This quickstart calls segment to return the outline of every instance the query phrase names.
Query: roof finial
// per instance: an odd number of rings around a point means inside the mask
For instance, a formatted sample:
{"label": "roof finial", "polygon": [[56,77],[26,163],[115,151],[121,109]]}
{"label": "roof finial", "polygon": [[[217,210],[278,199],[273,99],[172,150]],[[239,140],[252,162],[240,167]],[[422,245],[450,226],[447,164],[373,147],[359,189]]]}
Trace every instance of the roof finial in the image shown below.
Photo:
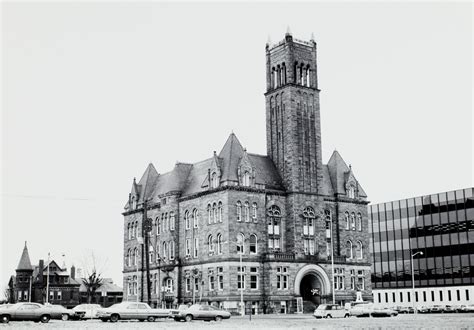
{"label": "roof finial", "polygon": [[133,182],[136,183],[136,177],[134,177]]}
{"label": "roof finial", "polygon": [[349,166],[350,171],[352,171],[352,167],[350,163]]}
{"label": "roof finial", "polygon": [[271,45],[271,39],[269,34],[267,40],[267,45]]}
{"label": "roof finial", "polygon": [[25,249],[27,246],[27,241],[25,241]]}
{"label": "roof finial", "polygon": [[286,35],[291,35],[290,27],[288,26],[287,25],[287,30]]}
{"label": "roof finial", "polygon": [[313,31],[311,34],[311,39],[309,40],[314,41],[315,40],[314,33]]}
{"label": "roof finial", "polygon": [[213,151],[213,155],[216,156],[216,151]]}

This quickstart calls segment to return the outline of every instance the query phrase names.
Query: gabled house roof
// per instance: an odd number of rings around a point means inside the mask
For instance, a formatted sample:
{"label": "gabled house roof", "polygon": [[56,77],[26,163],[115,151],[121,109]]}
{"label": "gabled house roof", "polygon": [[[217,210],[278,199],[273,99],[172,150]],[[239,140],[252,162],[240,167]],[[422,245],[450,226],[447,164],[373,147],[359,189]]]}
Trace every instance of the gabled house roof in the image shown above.
{"label": "gabled house roof", "polygon": [[[346,194],[346,190],[345,185],[349,177],[351,176],[355,179],[351,168],[349,168],[341,156],[338,151],[335,150],[329,160],[327,165],[330,178],[333,190],[335,194]],[[356,179],[358,192],[359,197],[367,197],[366,193],[360,185]]]}

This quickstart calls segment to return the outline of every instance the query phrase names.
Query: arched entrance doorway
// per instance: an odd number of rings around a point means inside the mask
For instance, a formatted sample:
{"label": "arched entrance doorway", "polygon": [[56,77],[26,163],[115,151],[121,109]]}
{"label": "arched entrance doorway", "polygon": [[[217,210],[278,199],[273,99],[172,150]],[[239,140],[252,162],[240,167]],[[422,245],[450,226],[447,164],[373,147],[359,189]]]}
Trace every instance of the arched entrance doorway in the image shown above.
{"label": "arched entrance doorway", "polygon": [[295,295],[301,302],[304,312],[312,312],[316,306],[322,303],[326,303],[326,297],[330,295],[331,289],[330,291],[331,286],[329,278],[325,270],[320,265],[306,265],[299,270],[295,278]]}

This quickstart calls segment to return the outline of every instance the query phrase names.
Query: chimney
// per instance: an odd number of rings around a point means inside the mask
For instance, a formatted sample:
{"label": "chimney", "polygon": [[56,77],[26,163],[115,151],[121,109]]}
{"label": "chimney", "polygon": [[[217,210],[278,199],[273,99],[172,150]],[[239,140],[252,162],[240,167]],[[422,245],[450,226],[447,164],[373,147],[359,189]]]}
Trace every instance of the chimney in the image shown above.
{"label": "chimney", "polygon": [[70,275],[72,279],[75,279],[75,272],[76,270],[74,265],[72,265],[70,269]]}
{"label": "chimney", "polygon": [[41,258],[39,261],[39,270],[38,279],[41,286],[43,285],[43,276],[44,262]]}

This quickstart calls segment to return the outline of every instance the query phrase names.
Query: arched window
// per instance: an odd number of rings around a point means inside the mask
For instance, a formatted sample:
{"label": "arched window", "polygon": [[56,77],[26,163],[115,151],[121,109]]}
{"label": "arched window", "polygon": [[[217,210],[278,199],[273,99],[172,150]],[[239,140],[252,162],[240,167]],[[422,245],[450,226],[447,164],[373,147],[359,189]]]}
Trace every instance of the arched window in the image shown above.
{"label": "arched window", "polygon": [[170,241],[169,246],[169,258],[170,260],[174,260],[175,258],[175,243],[174,241]]}
{"label": "arched window", "polygon": [[167,242],[163,242],[162,245],[162,259],[165,260],[166,260],[166,259],[168,255],[168,246]]}
{"label": "arched window", "polygon": [[217,250],[217,254],[222,254],[222,235],[219,233],[217,236],[217,247],[216,245]]}
{"label": "arched window", "polygon": [[127,258],[127,266],[132,266],[132,249],[128,249]]}
{"label": "arched window", "polygon": [[236,206],[237,221],[242,221],[242,205],[240,201],[237,201]]}
{"label": "arched window", "polygon": [[211,204],[208,204],[207,208],[208,224],[211,224],[212,222],[212,213]]}
{"label": "arched window", "polygon": [[193,212],[193,226],[194,228],[198,228],[199,218],[199,213],[197,209],[194,209]]}
{"label": "arched window", "polygon": [[211,175],[211,188],[217,188],[219,185],[219,178],[216,172],[213,172]]}
{"label": "arched window", "polygon": [[134,250],[134,257],[133,262],[134,266],[137,266],[138,260],[138,250],[136,247]]}
{"label": "arched window", "polygon": [[154,249],[152,245],[150,245],[149,248],[149,262],[152,263],[154,262]]}
{"label": "arched window", "polygon": [[249,250],[250,254],[256,254],[257,252],[257,236],[255,234],[251,234],[250,237],[249,246]]}
{"label": "arched window", "polygon": [[351,184],[348,190],[348,197],[351,198],[355,198],[355,187],[352,185]]}
{"label": "arched window", "polygon": [[273,204],[268,210],[268,233],[269,237],[268,242],[268,248],[271,250],[280,250],[280,230],[281,212],[279,207]]}
{"label": "arched window", "polygon": [[347,252],[347,258],[349,259],[353,259],[354,257],[353,250],[353,246],[352,241],[348,240],[346,243],[346,247],[347,249],[346,254]]}
{"label": "arched window", "polygon": [[250,180],[251,182],[250,173],[247,171],[246,170],[242,178],[242,185],[244,186],[248,186],[246,187],[250,186]]}
{"label": "arched window", "polygon": [[345,229],[348,230],[350,229],[350,220],[349,213],[347,212],[345,212]]}
{"label": "arched window", "polygon": [[353,213],[352,212],[350,216],[351,228],[352,230],[356,230],[355,218],[355,214]]}
{"label": "arched window", "polygon": [[309,65],[306,69],[306,86],[309,87],[310,87],[310,70]]}
{"label": "arched window", "polygon": [[254,203],[252,205],[252,217],[254,222],[257,222],[258,218],[257,220],[257,205],[258,204]]}
{"label": "arched window", "polygon": [[250,213],[249,202],[245,202],[244,205],[244,212],[245,222],[249,222],[250,220]]}
{"label": "arched window", "polygon": [[174,212],[170,212],[170,230],[173,231],[175,230],[175,217]]}
{"label": "arched window", "polygon": [[157,243],[156,248],[156,262],[158,262],[159,261],[161,257],[160,252],[160,243]]}
{"label": "arched window", "polygon": [[245,248],[244,244],[245,238],[243,234],[241,233],[240,232],[237,236],[237,243],[236,245],[237,249],[237,253],[242,254],[246,253],[245,252]]}
{"label": "arched window", "polygon": [[213,237],[211,233],[208,237],[208,246],[209,252],[210,254],[214,252],[214,246]]}
{"label": "arched window", "polygon": [[217,211],[217,207],[216,203],[213,203],[212,212],[213,210],[213,222],[216,223],[217,223],[218,217]]}
{"label": "arched window", "polygon": [[282,77],[283,84],[286,84],[287,83],[287,79],[286,66],[284,62],[282,65],[282,67],[283,79]]}
{"label": "arched window", "polygon": [[363,249],[363,245],[361,241],[359,241],[361,240],[357,241],[358,247],[358,257],[356,258],[360,259],[363,259],[363,254],[364,256]]}
{"label": "arched window", "polygon": [[169,231],[169,222],[168,213],[165,213],[165,218],[164,227],[165,227],[164,231]]}
{"label": "arched window", "polygon": [[166,230],[165,218],[165,214],[163,214],[165,213],[161,214],[161,218],[162,232],[164,233]]}
{"label": "arched window", "polygon": [[360,231],[362,231],[362,218],[361,213],[358,213],[357,216],[357,229]]}
{"label": "arched window", "polygon": [[315,213],[313,208],[312,207],[308,207],[303,210],[303,222],[304,220],[303,227],[303,235],[315,236],[313,235],[315,234],[314,225]]}
{"label": "arched window", "polygon": [[222,223],[220,222],[222,222],[222,213],[223,211],[222,206],[222,202],[219,202],[218,205],[218,222]]}
{"label": "arched window", "polygon": [[189,216],[190,218],[189,212],[190,211],[186,210],[184,215],[185,225],[185,229],[188,230],[190,229],[190,221]]}
{"label": "arched window", "polygon": [[129,241],[131,238],[131,225],[132,224],[128,223],[127,228],[127,234]]}

